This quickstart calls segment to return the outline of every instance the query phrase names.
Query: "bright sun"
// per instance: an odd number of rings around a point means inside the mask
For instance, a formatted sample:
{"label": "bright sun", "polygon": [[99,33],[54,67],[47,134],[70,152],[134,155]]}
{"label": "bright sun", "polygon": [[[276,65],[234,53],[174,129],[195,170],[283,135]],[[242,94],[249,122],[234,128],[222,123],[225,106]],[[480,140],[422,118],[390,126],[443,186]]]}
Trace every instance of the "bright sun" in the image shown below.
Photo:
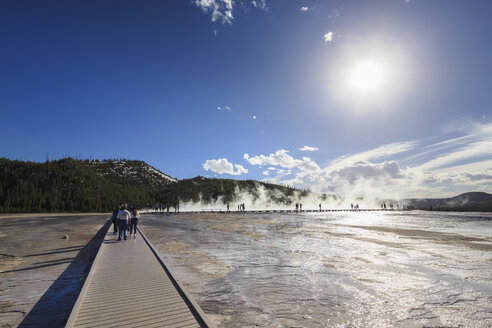
{"label": "bright sun", "polygon": [[372,94],[382,92],[379,90],[382,90],[387,78],[385,68],[381,63],[374,61],[364,61],[356,64],[350,72],[349,80],[352,88],[359,93],[364,94]]}

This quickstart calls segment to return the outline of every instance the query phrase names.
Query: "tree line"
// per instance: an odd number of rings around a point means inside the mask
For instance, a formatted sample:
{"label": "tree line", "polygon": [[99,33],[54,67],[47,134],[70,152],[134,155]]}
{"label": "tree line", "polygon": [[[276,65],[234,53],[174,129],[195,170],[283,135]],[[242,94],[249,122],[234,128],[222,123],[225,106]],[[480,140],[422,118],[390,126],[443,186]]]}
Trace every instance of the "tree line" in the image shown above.
{"label": "tree line", "polygon": [[104,212],[111,211],[122,202],[129,202],[140,208],[153,206],[157,204],[173,206],[181,202],[193,201],[214,202],[220,198],[224,202],[234,202],[237,196],[236,191],[247,192],[259,198],[257,187],[261,185],[271,192],[271,198],[280,203],[290,203],[290,198],[297,189],[249,180],[215,179],[200,177],[173,182],[157,179],[149,174],[148,165],[142,161],[128,160],[86,160],[66,158],[41,163],[0,158],[0,213],[31,212]]}

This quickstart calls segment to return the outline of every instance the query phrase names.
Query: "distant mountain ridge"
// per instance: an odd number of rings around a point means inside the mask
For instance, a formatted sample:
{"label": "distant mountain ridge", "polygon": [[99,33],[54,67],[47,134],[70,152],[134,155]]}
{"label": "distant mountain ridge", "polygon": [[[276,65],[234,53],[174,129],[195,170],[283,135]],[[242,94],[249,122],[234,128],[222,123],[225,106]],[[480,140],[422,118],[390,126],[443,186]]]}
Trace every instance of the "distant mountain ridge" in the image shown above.
{"label": "distant mountain ridge", "polygon": [[433,210],[456,210],[465,211],[469,210],[474,211],[492,211],[492,194],[481,192],[468,192],[449,198],[408,199],[404,200],[406,204],[416,209]]}

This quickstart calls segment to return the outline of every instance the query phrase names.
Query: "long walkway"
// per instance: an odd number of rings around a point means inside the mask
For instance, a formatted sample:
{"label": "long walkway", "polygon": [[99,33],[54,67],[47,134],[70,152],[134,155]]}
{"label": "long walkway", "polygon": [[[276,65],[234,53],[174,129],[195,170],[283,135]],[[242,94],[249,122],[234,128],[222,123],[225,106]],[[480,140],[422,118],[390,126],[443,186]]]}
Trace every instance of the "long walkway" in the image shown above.
{"label": "long walkway", "polygon": [[210,327],[203,312],[173,277],[153,247],[142,234],[138,233],[136,238],[130,237],[125,241],[117,241],[110,228],[101,246],[75,306],[66,327],[88,328],[93,327],[173,327],[177,328],[202,327]]}

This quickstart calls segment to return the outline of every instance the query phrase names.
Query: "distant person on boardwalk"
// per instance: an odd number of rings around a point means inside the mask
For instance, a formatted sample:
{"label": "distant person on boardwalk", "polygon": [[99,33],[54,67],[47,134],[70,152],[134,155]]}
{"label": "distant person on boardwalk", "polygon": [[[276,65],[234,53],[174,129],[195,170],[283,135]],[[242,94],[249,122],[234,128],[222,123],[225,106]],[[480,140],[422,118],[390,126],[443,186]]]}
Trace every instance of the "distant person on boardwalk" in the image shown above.
{"label": "distant person on boardwalk", "polygon": [[229,214],[230,210],[230,206],[228,202],[227,204],[227,211]]}
{"label": "distant person on boardwalk", "polygon": [[119,232],[117,241],[121,241],[121,240],[124,235],[124,239],[127,240],[127,235],[128,225],[131,219],[131,215],[129,211],[127,209],[126,204],[123,204],[117,216]]}
{"label": "distant person on boardwalk", "polygon": [[301,212],[302,210],[302,203],[299,204],[300,210]]}
{"label": "distant person on boardwalk", "polygon": [[132,232],[131,229],[133,226],[133,230],[134,238],[136,238],[137,227],[140,216],[138,210],[135,208],[133,208],[133,210],[131,214],[131,219],[130,234],[130,236]]}
{"label": "distant person on boardwalk", "polygon": [[320,202],[319,204],[319,209],[320,213],[322,209],[322,206]]}
{"label": "distant person on boardwalk", "polygon": [[111,218],[113,226],[113,230],[114,230],[113,234],[117,234],[118,230],[117,222],[117,218],[119,211],[119,209],[118,208],[113,211]]}

